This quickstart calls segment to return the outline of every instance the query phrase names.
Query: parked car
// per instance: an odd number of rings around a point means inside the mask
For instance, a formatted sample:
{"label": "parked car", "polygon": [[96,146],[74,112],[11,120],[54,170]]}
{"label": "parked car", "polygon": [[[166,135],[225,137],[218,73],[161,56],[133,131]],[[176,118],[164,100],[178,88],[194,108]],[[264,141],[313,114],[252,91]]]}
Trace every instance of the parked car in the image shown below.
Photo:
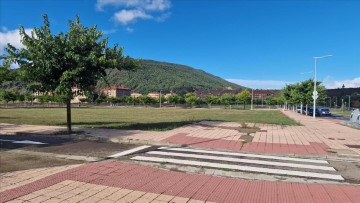
{"label": "parked car", "polygon": [[[308,114],[309,116],[313,116],[313,107],[308,107]],[[320,116],[320,112],[318,108],[316,108],[315,111],[315,116]]]}
{"label": "parked car", "polygon": [[296,110],[297,113],[301,113],[301,106],[298,106]]}
{"label": "parked car", "polygon": [[[303,106],[302,114],[304,114],[305,116],[306,112],[306,106]],[[308,106],[308,108],[309,108],[309,107]]]}
{"label": "parked car", "polygon": [[320,116],[331,116],[331,113],[329,108],[324,107],[320,107],[319,110]]}

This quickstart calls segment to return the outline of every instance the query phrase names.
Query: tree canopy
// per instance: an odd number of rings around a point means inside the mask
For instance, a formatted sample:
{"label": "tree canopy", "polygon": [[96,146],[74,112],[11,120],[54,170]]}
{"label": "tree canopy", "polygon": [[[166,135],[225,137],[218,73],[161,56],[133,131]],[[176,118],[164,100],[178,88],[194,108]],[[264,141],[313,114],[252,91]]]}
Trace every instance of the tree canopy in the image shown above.
{"label": "tree canopy", "polygon": [[81,92],[72,92],[72,87],[78,87],[82,92],[91,91],[96,84],[98,80],[106,78],[107,73],[106,69],[131,70],[138,68],[138,61],[123,55],[123,48],[116,44],[112,47],[108,47],[108,38],[102,38],[103,33],[98,30],[96,26],[88,27],[83,26],[78,15],[74,21],[69,20],[69,31],[56,34],[52,34],[50,28],[50,23],[47,15],[43,15],[43,25],[39,28],[35,28],[30,35],[26,33],[24,27],[20,26],[19,30],[24,48],[18,49],[10,44],[5,48],[6,53],[5,62],[9,64],[14,63],[19,64],[21,72],[22,79],[28,83],[34,85],[36,91],[53,93],[66,96],[68,109],[67,114],[68,131],[71,132],[71,118],[70,101],[73,96]]}
{"label": "tree canopy", "polygon": [[[283,90],[283,95],[288,104],[294,105],[298,105],[303,104],[303,105],[308,104],[312,104],[313,100],[312,96],[314,89],[314,82],[312,79],[308,79],[308,80],[293,84],[288,84]],[[326,96],[326,89],[323,85],[322,86],[320,81],[317,81],[317,89],[318,95],[317,102],[321,104],[322,103],[324,103]]]}

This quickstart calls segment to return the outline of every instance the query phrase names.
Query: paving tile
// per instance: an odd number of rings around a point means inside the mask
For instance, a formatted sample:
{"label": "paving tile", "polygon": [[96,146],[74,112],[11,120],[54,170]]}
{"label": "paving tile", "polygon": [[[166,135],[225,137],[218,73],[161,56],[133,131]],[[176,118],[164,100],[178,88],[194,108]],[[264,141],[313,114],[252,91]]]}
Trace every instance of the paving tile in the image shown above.
{"label": "paving tile", "polygon": [[174,196],[167,195],[163,194],[162,194],[158,196],[155,200],[168,202],[174,198]]}
{"label": "paving tile", "polygon": [[93,197],[89,197],[78,202],[83,203],[95,203],[103,199],[99,198],[92,196]]}
{"label": "paving tile", "polygon": [[190,198],[176,197],[173,198],[173,199],[168,202],[171,203],[187,203],[188,202]]}
{"label": "paving tile", "polygon": [[89,196],[75,195],[69,198],[66,198],[64,199],[70,202],[79,202],[84,200],[88,198],[89,198]]}
{"label": "paving tile", "polygon": [[120,201],[129,202],[133,202],[135,201],[145,194],[145,192],[135,191],[134,191],[130,193],[118,200]]}
{"label": "paving tile", "polygon": [[198,200],[192,199],[191,199],[186,203],[205,203],[205,201]]}
{"label": "paving tile", "polygon": [[47,200],[52,198],[50,197],[49,197],[41,195],[42,196],[39,196],[35,198],[28,200],[30,202],[36,203],[48,201]]}

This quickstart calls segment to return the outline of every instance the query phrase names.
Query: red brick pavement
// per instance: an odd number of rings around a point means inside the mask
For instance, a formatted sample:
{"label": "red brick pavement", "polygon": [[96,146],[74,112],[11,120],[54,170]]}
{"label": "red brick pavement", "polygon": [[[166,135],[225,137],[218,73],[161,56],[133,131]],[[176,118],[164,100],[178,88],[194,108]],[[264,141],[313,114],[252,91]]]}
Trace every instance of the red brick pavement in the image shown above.
{"label": "red brick pavement", "polygon": [[188,136],[184,133],[180,133],[172,136],[163,140],[164,141],[172,143],[189,145],[195,147],[201,147],[213,149],[220,149],[236,151],[241,151],[261,153],[287,154],[311,154],[334,155],[331,153],[326,152],[329,148],[326,144],[322,143],[310,142],[310,145],[286,144],[282,144],[259,142],[243,143],[240,141],[238,141],[219,139],[199,138],[199,137]]}
{"label": "red brick pavement", "polygon": [[304,202],[308,203],[313,202],[360,202],[359,198],[360,190],[360,186],[352,186],[328,184],[306,184],[277,182],[255,181],[195,174],[190,174],[159,169],[127,163],[115,161],[102,162],[87,164],[55,174],[20,187],[8,190],[0,193],[0,202],[5,202],[31,193],[48,187],[66,180],[70,180],[106,186],[122,188],[139,191],[176,196],[214,202],[224,202],[228,203],[235,202]]}

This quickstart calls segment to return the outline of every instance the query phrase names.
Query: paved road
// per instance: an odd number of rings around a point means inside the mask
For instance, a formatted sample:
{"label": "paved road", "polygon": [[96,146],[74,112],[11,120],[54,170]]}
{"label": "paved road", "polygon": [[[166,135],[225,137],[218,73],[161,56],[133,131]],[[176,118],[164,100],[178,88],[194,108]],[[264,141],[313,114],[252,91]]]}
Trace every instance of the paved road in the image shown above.
{"label": "paved road", "polygon": [[12,149],[21,148],[28,146],[39,146],[41,145],[42,147],[46,146],[50,146],[63,144],[71,142],[71,139],[55,138],[35,136],[15,135],[1,135],[0,133],[0,145],[2,150],[8,149]]}
{"label": "paved road", "polygon": [[104,158],[112,154],[117,153],[134,147],[137,145],[101,142],[77,140],[62,138],[40,136],[24,135],[25,136],[11,135],[0,135],[0,142],[1,150],[6,150],[19,149],[27,151],[32,151],[50,153],[70,155],[77,155],[93,157]]}

